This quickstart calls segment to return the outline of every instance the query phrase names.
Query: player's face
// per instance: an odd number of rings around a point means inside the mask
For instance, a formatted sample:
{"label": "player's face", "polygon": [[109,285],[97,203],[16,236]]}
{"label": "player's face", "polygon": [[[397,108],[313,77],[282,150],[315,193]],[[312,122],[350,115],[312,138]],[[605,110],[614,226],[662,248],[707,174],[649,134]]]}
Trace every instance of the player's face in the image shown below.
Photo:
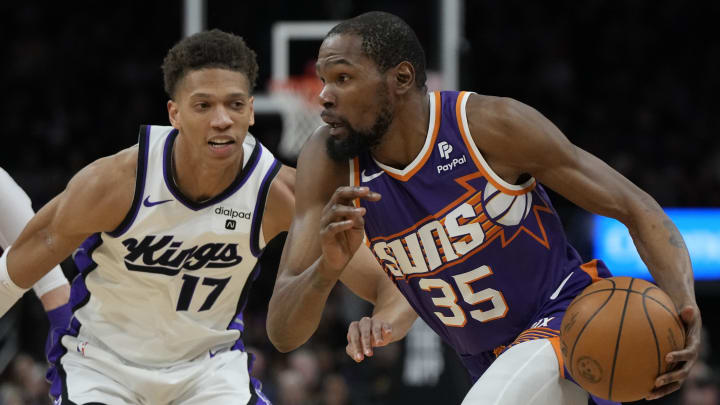
{"label": "player's face", "polygon": [[370,149],[379,143],[393,119],[393,108],[389,90],[385,75],[379,71],[375,63],[362,52],[362,40],[357,35],[340,35],[327,37],[320,48],[316,67],[318,76],[323,81],[323,88],[318,97],[323,107],[321,116],[331,129],[327,145],[329,156],[339,161],[350,159],[361,152]]}
{"label": "player's face", "polygon": [[193,144],[193,150],[210,159],[227,159],[241,155],[242,144],[249,128],[254,122],[253,98],[250,94],[249,81],[243,73],[217,68],[190,71],[179,83],[174,100],[168,101],[168,109],[172,125],[179,130],[185,141]]}

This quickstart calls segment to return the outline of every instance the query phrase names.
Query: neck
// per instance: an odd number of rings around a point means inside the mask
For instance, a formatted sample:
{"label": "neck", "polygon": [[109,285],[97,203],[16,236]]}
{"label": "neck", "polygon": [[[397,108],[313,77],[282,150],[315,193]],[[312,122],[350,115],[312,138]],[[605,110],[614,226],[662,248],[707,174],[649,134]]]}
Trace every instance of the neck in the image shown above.
{"label": "neck", "polygon": [[411,163],[421,151],[426,139],[429,122],[429,116],[430,112],[428,95],[423,92],[418,92],[411,95],[400,103],[394,112],[394,117],[387,132],[382,139],[379,145],[373,149],[372,154],[375,159],[384,164],[395,168],[402,169]]}
{"label": "neck", "polygon": [[179,191],[188,198],[196,202],[204,202],[218,195],[230,186],[242,168],[243,156],[242,149],[235,159],[222,161],[211,161],[185,142],[180,133],[175,140],[173,147],[171,161],[172,177]]}

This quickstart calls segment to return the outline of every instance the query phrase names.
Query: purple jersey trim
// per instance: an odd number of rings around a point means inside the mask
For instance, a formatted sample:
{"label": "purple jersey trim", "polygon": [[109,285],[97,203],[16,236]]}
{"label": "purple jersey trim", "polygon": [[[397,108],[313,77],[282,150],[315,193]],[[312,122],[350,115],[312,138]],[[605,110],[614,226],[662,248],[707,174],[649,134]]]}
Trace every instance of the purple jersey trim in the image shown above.
{"label": "purple jersey trim", "polygon": [[262,148],[259,142],[257,142],[249,158],[248,162],[242,169],[231,184],[218,195],[208,200],[201,203],[193,201],[188,198],[179,190],[171,176],[172,170],[171,163],[171,159],[174,143],[178,134],[178,130],[173,130],[167,137],[165,142],[163,154],[163,175],[166,186],[173,196],[185,206],[192,210],[197,211],[215,204],[225,199],[234,193],[242,187],[253,172],[260,158],[262,152]]}
{"label": "purple jersey trim", "polygon": [[248,301],[249,292],[253,283],[258,277],[261,271],[260,263],[258,262],[247,279],[239,298],[235,313],[228,325],[227,330],[239,330],[240,336],[230,350],[238,350],[245,351],[245,347],[242,338],[244,331],[244,318],[243,313]]}
{"label": "purple jersey trim", "polygon": [[138,158],[135,189],[133,199],[130,210],[119,226],[114,230],[107,234],[113,237],[119,237],[127,231],[133,223],[139,211],[144,191],[147,168],[149,144],[149,138],[151,130],[151,125],[141,126],[138,144]]}
{"label": "purple jersey trim", "polygon": [[[86,285],[86,278],[98,265],[90,258],[93,251],[102,245],[102,238],[98,232],[86,239],[73,255],[73,258],[80,273],[72,281],[69,304],[74,312],[86,304],[90,298],[90,293]],[[56,399],[62,396],[62,404],[72,404],[68,397],[66,382],[67,377],[61,362],[61,358],[67,353],[67,349],[61,344],[62,337],[69,335],[77,338],[82,325],[75,317],[71,317],[69,326],[61,333],[48,352],[47,356],[50,366],[46,376],[47,380],[51,383],[50,394]]]}
{"label": "purple jersey trim", "polygon": [[270,186],[273,180],[279,171],[281,164],[275,159],[272,165],[263,178],[254,210],[251,227],[250,238],[250,249],[253,256],[257,258],[262,252],[259,241],[263,215]]}

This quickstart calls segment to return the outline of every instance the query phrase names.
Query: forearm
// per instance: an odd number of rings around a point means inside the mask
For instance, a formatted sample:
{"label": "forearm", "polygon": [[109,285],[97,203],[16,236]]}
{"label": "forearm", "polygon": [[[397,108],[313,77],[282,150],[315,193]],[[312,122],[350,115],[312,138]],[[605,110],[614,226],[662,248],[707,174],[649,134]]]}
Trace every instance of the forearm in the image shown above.
{"label": "forearm", "polygon": [[677,305],[682,307],[688,305],[696,306],[694,287],[694,278],[691,263],[687,249],[681,234],[673,223],[657,204],[653,200],[652,205],[639,211],[634,220],[626,224],[629,230],[639,254],[647,266],[656,282],[673,300]]}
{"label": "forearm", "polygon": [[373,319],[376,319],[387,322],[392,326],[392,342],[399,340],[405,337],[418,316],[417,314],[397,288],[393,286],[385,287],[379,292],[373,312]]}
{"label": "forearm", "polygon": [[[306,342],[317,329],[328,297],[338,279],[323,278],[320,268],[323,264],[319,257],[309,268],[297,275],[287,275],[278,277],[268,308],[267,329],[269,339],[280,352],[287,352],[293,350]],[[284,273],[281,268],[280,274]]]}
{"label": "forearm", "polygon": [[47,312],[55,309],[67,303],[69,299],[70,291],[70,285],[66,283],[55,288],[39,296],[39,298],[45,311]]}

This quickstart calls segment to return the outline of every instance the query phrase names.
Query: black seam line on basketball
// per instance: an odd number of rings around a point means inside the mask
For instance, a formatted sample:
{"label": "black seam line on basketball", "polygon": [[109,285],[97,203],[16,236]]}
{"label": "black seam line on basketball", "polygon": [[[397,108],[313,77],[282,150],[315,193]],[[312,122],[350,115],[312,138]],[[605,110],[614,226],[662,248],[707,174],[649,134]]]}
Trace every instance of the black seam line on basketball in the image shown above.
{"label": "black seam line on basketball", "polygon": [[[647,296],[647,298],[654,301],[669,313],[679,328],[684,332],[685,328],[678,316],[675,316],[677,312],[669,308],[663,303],[656,299],[657,298]],[[655,289],[658,287],[651,287],[648,291],[651,289]]]}
{"label": "black seam line on basketball", "polygon": [[[619,350],[619,345],[622,331],[630,294],[628,293],[625,300],[618,330],[618,334],[612,363],[611,370],[609,385],[608,390],[608,399],[612,401],[612,392],[614,376],[616,362]],[[636,278],[632,278],[628,286],[628,290],[630,290]]]}
{"label": "black seam line on basketball", "polygon": [[[641,292],[624,288],[606,288],[601,290],[597,290],[587,294],[582,297],[576,301],[572,302],[572,305],[580,301],[585,298],[597,293],[608,291],[624,291],[635,294],[646,295],[646,292],[656,289],[660,289],[656,286],[651,286],[645,292]],[[671,309],[658,299],[651,296],[646,296],[646,298],[651,300],[658,304],[670,314],[673,318],[676,324],[684,331],[684,326],[681,322],[677,316],[675,316],[675,311]],[[569,310],[572,306],[571,304],[567,309]]]}
{"label": "black seam line on basketball", "polygon": [[[623,291],[636,294],[642,294],[641,292],[624,288],[607,288],[605,289],[593,291],[589,293],[572,302],[570,306],[567,308],[568,310],[576,303],[590,296],[601,292],[612,291]],[[654,301],[660,305],[670,313],[672,314],[673,312],[659,300],[653,297],[646,297]],[[652,289],[659,289],[655,285],[649,288]],[[676,322],[679,326],[683,326],[677,320],[676,318]]]}
{"label": "black seam line on basketball", "polygon": [[[574,359],[574,352],[577,345],[584,331],[590,323],[594,318],[602,309],[609,301],[614,294],[614,290],[610,290],[611,292],[608,296],[605,301],[590,317],[585,323],[582,328],[578,333],[573,344],[570,354],[570,369],[569,369],[571,376],[574,375],[574,368],[575,364]],[[570,307],[568,307],[565,312],[566,315],[569,311]],[[615,285],[614,280],[608,280],[614,285]]]}
{"label": "black seam line on basketball", "polygon": [[652,332],[655,343],[656,348],[657,370],[657,375],[661,375],[661,366],[660,351],[658,339],[652,320],[648,312],[647,306],[645,298],[650,298],[646,295],[648,291],[655,289],[655,287],[650,287],[643,291],[642,298],[642,303],[644,312],[647,320]]}

